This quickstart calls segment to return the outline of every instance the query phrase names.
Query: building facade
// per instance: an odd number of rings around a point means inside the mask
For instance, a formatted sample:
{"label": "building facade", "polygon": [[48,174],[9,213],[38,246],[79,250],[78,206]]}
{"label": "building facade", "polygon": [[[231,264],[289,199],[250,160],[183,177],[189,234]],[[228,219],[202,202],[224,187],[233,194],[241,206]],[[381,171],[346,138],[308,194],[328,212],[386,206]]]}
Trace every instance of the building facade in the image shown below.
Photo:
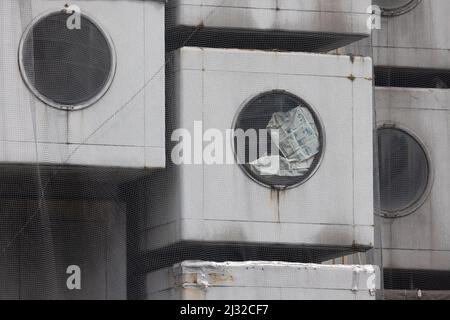
{"label": "building facade", "polygon": [[67,1],[52,0],[3,0],[0,4],[0,299],[367,299],[398,297],[398,290],[408,290],[408,297],[417,297],[416,290],[450,290],[448,229],[450,154],[448,124],[450,76],[448,4],[446,0],[300,0],[179,0],[169,1],[91,0]]}

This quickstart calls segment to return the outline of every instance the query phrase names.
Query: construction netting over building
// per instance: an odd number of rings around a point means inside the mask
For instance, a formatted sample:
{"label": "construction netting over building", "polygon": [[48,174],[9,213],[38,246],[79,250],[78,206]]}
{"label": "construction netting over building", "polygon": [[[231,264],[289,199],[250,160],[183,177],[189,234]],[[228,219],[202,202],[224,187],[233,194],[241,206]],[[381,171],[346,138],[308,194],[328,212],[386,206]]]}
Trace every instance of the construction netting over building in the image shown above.
{"label": "construction netting over building", "polygon": [[0,11],[0,299],[385,299],[445,298],[450,287],[450,215],[450,159],[448,126],[450,99],[449,20],[450,2],[443,0],[372,1],[368,0],[195,0],[159,1],[101,0],[95,1],[25,0],[1,0]]}

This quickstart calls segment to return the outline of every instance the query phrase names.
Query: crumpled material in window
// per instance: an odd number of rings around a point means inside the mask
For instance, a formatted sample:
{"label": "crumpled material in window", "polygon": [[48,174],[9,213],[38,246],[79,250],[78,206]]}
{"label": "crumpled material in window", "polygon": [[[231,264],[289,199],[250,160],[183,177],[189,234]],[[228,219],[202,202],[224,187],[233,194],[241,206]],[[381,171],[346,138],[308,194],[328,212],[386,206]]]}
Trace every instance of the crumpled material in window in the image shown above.
{"label": "crumpled material in window", "polygon": [[274,175],[290,177],[302,176],[308,171],[313,161],[313,158],[300,162],[301,161],[290,160],[278,155],[266,155],[250,163],[252,171],[260,175]]}
{"label": "crumpled material in window", "polygon": [[256,173],[263,175],[292,176],[301,176],[305,174],[312,164],[315,155],[319,152],[320,144],[318,131],[311,114],[307,108],[299,106],[287,112],[277,112],[273,114],[267,126],[272,139],[276,144],[282,155],[266,155],[250,163],[251,169]]}

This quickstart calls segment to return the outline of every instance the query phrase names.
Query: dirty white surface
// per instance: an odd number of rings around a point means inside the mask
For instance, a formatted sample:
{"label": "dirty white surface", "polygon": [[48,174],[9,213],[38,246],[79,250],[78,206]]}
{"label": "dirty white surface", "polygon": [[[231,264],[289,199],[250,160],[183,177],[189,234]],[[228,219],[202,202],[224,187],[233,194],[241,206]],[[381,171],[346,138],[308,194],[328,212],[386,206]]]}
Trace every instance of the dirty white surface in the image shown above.
{"label": "dirty white surface", "polygon": [[[194,121],[203,121],[203,129],[216,128],[224,132],[233,127],[233,120],[243,104],[259,94],[276,89],[285,90],[301,98],[313,108],[322,122],[326,138],[322,162],[314,175],[301,186],[283,191],[274,191],[251,180],[237,164],[193,165],[169,166],[169,169],[156,175],[154,181],[165,181],[166,183],[150,183],[145,195],[146,199],[159,199],[150,202],[142,213],[141,234],[141,250],[152,250],[182,241],[228,242],[294,245],[321,245],[350,247],[354,244],[373,246],[373,161],[372,82],[372,62],[370,58],[355,57],[353,61],[347,56],[238,50],[184,48],[176,53],[174,73],[169,75],[173,82],[173,103],[170,107],[174,128],[184,128],[194,133]],[[229,150],[233,158],[231,145],[224,144]]]}
{"label": "dirty white surface", "polygon": [[225,262],[185,261],[168,268],[162,269],[148,274],[146,281],[148,299],[197,299],[201,300],[216,299],[222,300],[233,299],[293,299],[326,299],[375,300],[375,289],[379,287],[379,268],[369,265],[328,265],[259,261],[235,262]]}
{"label": "dirty white surface", "polygon": [[315,154],[319,153],[320,143],[318,130],[311,114],[307,109],[300,106],[288,112],[277,112],[273,114],[271,119],[267,124],[272,140],[277,142],[277,148],[284,156],[274,155],[268,156],[265,154],[260,158],[250,163],[251,170],[260,175],[297,176],[301,176],[305,174],[313,162]]}
{"label": "dirty white surface", "polygon": [[450,10],[450,1],[446,0],[422,0],[420,4],[411,11],[403,15],[392,17],[383,17],[381,20],[381,29],[373,31],[373,54],[375,65],[403,66],[437,68],[448,68],[450,61],[450,55],[447,53],[450,48],[450,38],[447,31],[450,30],[450,21],[447,14]]}
{"label": "dirty white surface", "polygon": [[61,10],[68,1],[62,0],[1,0],[0,5],[0,19],[1,23],[0,44],[1,51],[0,68],[0,163],[36,163],[135,168],[160,168],[165,166],[164,67],[164,3],[155,1],[101,0],[75,2],[82,12],[90,17],[102,27],[110,36],[114,44],[117,58],[116,74],[109,89],[103,97],[94,104],[84,110],[68,112],[49,107],[33,95],[22,79],[18,63],[18,55],[20,40],[27,26],[37,17],[43,14]]}
{"label": "dirty white surface", "polygon": [[431,163],[432,177],[430,193],[423,204],[414,212],[408,216],[396,219],[383,219],[382,229],[383,265],[387,268],[423,269],[447,270],[450,268],[450,243],[449,239],[450,221],[450,199],[448,195],[450,188],[450,131],[448,125],[450,114],[450,94],[448,90],[438,89],[388,88],[376,88],[375,95],[378,124],[391,123],[412,131],[420,140],[427,150]]}
{"label": "dirty white surface", "polygon": [[325,32],[348,35],[370,35],[370,30],[365,26],[369,15],[366,10],[371,5],[371,0],[322,0],[306,1],[276,0],[178,0],[169,2],[169,27],[180,26],[197,26],[202,24],[206,27],[225,28],[238,28],[260,30],[274,30],[321,33]]}

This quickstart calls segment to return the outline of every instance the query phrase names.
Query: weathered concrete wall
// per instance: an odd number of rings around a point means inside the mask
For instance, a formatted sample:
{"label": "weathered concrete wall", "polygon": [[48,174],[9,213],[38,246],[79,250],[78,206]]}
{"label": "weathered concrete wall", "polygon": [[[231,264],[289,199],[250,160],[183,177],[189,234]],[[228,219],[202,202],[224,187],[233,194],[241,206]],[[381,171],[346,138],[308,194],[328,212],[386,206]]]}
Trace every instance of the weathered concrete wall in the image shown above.
{"label": "weathered concrete wall", "polygon": [[185,128],[193,132],[194,121],[203,121],[203,129],[214,128],[221,130],[232,128],[235,115],[243,104],[250,98],[267,91],[282,89],[300,97],[312,106],[321,119],[326,135],[323,161],[315,174],[304,184],[296,188],[277,192],[256,183],[244,174],[238,165],[188,165],[174,166],[154,177],[147,193],[150,199],[141,224],[141,250],[153,250],[182,241],[271,244],[351,247],[357,245],[370,247],[373,243],[372,130],[372,64],[370,59],[356,57],[353,61],[348,57],[298,53],[282,53],[236,50],[185,48],[177,53],[175,73],[168,76],[174,81],[170,85],[176,93],[170,106],[172,123],[168,135],[176,128]]}
{"label": "weathered concrete wall", "polygon": [[47,106],[32,94],[23,81],[18,62],[18,54],[21,37],[29,24],[37,17],[43,14],[61,10],[67,1],[43,0],[5,0],[0,3],[0,21],[1,25],[0,44],[1,49],[0,62],[0,163],[40,163],[132,168],[160,168],[165,166],[164,139],[165,132],[164,119],[164,8],[163,2],[147,1],[76,1],[82,12],[101,25],[110,36],[114,44],[117,61],[115,76],[109,89],[101,99],[86,109],[68,112]]}
{"label": "weathered concrete wall", "polygon": [[[292,39],[291,48],[282,45],[285,49],[301,48],[316,51],[325,48],[331,49],[339,47],[370,35],[370,31],[367,27],[367,21],[369,17],[367,10],[371,4],[370,0],[319,0],[309,1],[271,0],[233,0],[229,1],[213,0],[180,0],[168,2],[167,21],[169,39],[173,39],[183,47],[183,41],[196,41],[196,34],[206,34],[213,31],[217,35],[222,34],[222,44],[217,47],[236,47],[243,35],[253,34],[254,38],[250,36],[245,38],[245,44],[239,44],[251,48],[256,45],[255,39],[263,34],[268,47],[276,48],[286,39]],[[184,30],[190,30],[202,26],[194,35],[184,34]],[[233,29],[234,35],[230,35],[230,39],[225,39],[224,34]],[[210,37],[208,48],[215,42],[214,37]],[[321,45],[307,44],[307,42],[321,42]]]}
{"label": "weathered concrete wall", "polygon": [[[0,209],[0,270],[0,299],[125,299],[127,294],[126,285],[126,229],[125,208],[123,203],[110,201],[78,201],[36,200],[2,199],[2,205]],[[76,265],[80,267],[81,290],[69,290],[66,284],[69,275],[66,270],[69,265]]]}
{"label": "weathered concrete wall", "polygon": [[375,289],[379,287],[379,273],[377,269],[369,265],[364,266],[352,265],[323,265],[275,262],[228,262],[222,263],[194,261],[185,261],[172,267],[156,271],[147,275],[147,298],[152,299],[221,300],[237,299],[266,300],[299,300],[303,299],[360,300],[375,300]]}
{"label": "weathered concrete wall", "polygon": [[370,30],[365,26],[368,17],[367,9],[370,5],[370,0],[322,0],[316,1],[262,0],[237,0],[233,1],[211,0],[200,1],[194,0],[180,0],[169,2],[168,7],[171,17],[169,27],[178,26],[197,26],[202,23],[207,27],[256,29],[263,30],[280,30],[300,32],[329,32],[341,34],[357,34],[370,35]]}

